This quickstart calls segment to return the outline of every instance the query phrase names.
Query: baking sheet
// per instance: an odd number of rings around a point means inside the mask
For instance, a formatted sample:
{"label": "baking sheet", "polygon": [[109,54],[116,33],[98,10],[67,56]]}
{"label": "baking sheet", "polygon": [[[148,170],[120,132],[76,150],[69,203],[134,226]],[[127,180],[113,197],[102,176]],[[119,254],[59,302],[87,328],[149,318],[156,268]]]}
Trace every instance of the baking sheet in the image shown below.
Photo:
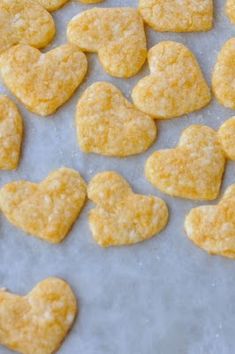
{"label": "baking sheet", "polygon": [[[136,192],[160,196],[167,202],[170,209],[170,220],[166,229],[158,236],[146,242],[129,247],[102,249],[93,242],[88,226],[87,213],[92,206],[89,201],[66,240],[61,245],[51,245],[36,238],[30,237],[7,222],[4,216],[0,216],[0,287],[5,287],[16,293],[25,294],[41,280],[49,276],[60,276],[70,283],[78,298],[80,310],[79,316],[72,330],[60,350],[61,354],[235,354],[234,330],[235,326],[235,285],[234,278],[235,262],[221,257],[209,256],[190,242],[185,235],[183,225],[185,215],[191,208],[203,203],[172,198],[156,190],[144,179],[144,165],[148,156],[156,149],[173,147],[177,142],[183,129],[191,124],[202,123],[217,129],[223,121],[232,116],[234,112],[219,105],[215,100],[205,109],[181,118],[158,123],[159,135],[155,144],[144,154],[123,159],[102,157],[98,155],[84,155],[77,144],[74,123],[74,115],[76,102],[85,88],[95,81],[106,80],[115,84],[130,98],[131,89],[139,79],[148,73],[148,65],[134,78],[126,80],[112,78],[105,73],[99,63],[96,55],[89,55],[89,73],[86,80],[70,100],[52,118],[40,118],[29,112],[13,97],[24,117],[25,133],[22,158],[18,170],[14,172],[0,172],[0,185],[23,178],[34,181],[40,181],[52,170],[65,166],[76,168],[87,181],[98,172],[106,170],[115,170],[122,174],[131,184]],[[235,35],[235,26],[231,25],[225,15],[223,9],[225,1],[217,0],[215,4],[215,28],[207,33],[177,34],[171,33],[159,34],[147,28],[149,48],[161,40],[175,40],[186,44],[196,55],[209,83],[218,51],[226,40]],[[91,7],[72,0],[62,9],[53,13],[57,27],[57,37],[50,47],[55,47],[66,41],[66,25],[73,16],[82,11]],[[228,163],[220,197],[225,188],[235,181],[235,163]],[[100,7],[137,6],[138,0],[106,0]],[[12,353],[0,346],[0,354]],[[0,92],[9,94],[1,82]]]}

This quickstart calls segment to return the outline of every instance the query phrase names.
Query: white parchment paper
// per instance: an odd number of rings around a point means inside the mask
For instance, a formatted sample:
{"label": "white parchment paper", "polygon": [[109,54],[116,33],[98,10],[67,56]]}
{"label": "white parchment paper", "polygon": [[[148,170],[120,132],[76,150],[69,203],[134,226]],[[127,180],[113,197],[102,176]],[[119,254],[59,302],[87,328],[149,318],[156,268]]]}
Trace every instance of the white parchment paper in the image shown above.
{"label": "white parchment paper", "polygon": [[[105,170],[115,170],[120,173],[129,181],[136,192],[160,196],[168,203],[170,210],[170,220],[167,228],[158,236],[146,242],[129,247],[102,249],[93,242],[87,219],[87,214],[92,205],[89,201],[66,240],[61,245],[51,245],[36,238],[28,236],[8,223],[4,216],[0,215],[0,287],[5,287],[16,293],[25,294],[41,280],[49,276],[60,276],[70,283],[78,298],[80,310],[77,321],[60,350],[59,354],[235,354],[234,330],[235,326],[235,262],[221,257],[209,256],[190,242],[185,235],[183,228],[184,217],[191,208],[201,204],[196,202],[172,198],[157,191],[144,179],[144,165],[147,157],[156,149],[173,147],[177,142],[183,129],[191,124],[202,123],[217,129],[223,121],[232,116],[234,112],[219,105],[215,100],[205,109],[181,118],[158,123],[159,135],[155,144],[144,154],[124,159],[110,158],[90,154],[86,155],[81,152],[77,143],[74,124],[75,105],[83,90],[95,81],[106,80],[115,84],[130,98],[131,91],[136,82],[148,73],[147,63],[137,76],[128,80],[114,79],[106,74],[99,63],[96,55],[89,55],[89,73],[86,80],[70,100],[51,118],[41,118],[27,111],[7,90],[1,82],[0,92],[9,94],[17,104],[24,118],[25,132],[22,158],[18,170],[14,172],[0,172],[0,187],[7,182],[24,178],[36,182],[47,176],[49,172],[62,166],[66,166],[78,169],[87,182],[98,172]],[[175,40],[184,43],[195,53],[209,83],[217,54],[224,42],[235,34],[235,26],[230,24],[224,13],[224,0],[216,0],[215,5],[215,28],[207,33],[177,34],[171,33],[159,34],[147,28],[148,44],[149,48],[161,40]],[[66,26],[70,19],[79,12],[92,7],[83,5],[76,1],[71,1],[63,8],[53,14],[57,27],[57,37],[48,49],[55,47],[66,41]],[[226,187],[235,181],[235,164],[231,162],[227,166],[220,197]],[[104,7],[127,6],[137,6],[138,0],[107,0],[98,6]],[[0,346],[0,354],[12,353]]]}

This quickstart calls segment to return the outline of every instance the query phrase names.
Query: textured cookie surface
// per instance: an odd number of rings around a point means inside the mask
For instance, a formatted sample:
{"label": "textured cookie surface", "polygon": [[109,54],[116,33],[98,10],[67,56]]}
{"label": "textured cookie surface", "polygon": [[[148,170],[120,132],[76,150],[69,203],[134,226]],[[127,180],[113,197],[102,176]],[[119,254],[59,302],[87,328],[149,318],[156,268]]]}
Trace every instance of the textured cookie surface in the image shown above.
{"label": "textured cookie surface", "polygon": [[216,198],[219,192],[225,164],[225,159],[223,151],[217,137],[217,133],[212,129],[206,126],[193,125],[184,130],[178,145],[175,149],[160,150],[152,154],[147,161],[145,171],[147,179],[157,188],[166,193],[173,196],[191,199],[204,200],[212,200]]}
{"label": "textured cookie surface", "polygon": [[9,170],[14,169],[17,167],[20,155],[21,144],[23,131],[23,124],[21,116],[15,104],[8,98],[6,96],[0,95],[0,168],[5,170]]}
{"label": "textured cookie surface", "polygon": [[53,11],[58,9],[64,5],[64,4],[68,2],[68,0],[35,0],[40,4],[46,9],[49,11]]}
{"label": "textured cookie surface", "polygon": [[67,31],[68,40],[76,45],[85,51],[98,53],[100,61],[104,68],[110,75],[118,77],[129,77],[135,75],[140,69],[144,63],[146,58],[146,41],[143,23],[142,19],[136,10],[132,8],[93,8],[74,17],[69,23]]}
{"label": "textured cookie surface", "polygon": [[25,296],[16,295],[0,289],[0,343],[13,350],[23,354],[52,354],[58,349],[72,325],[76,316],[77,308],[75,296],[67,283],[57,278],[48,278],[39,283],[32,291]]}
{"label": "textured cookie surface", "polygon": [[232,160],[235,160],[235,117],[233,117],[229,119],[222,124],[218,132],[219,139],[224,151],[225,152],[227,157]]}
{"label": "textured cookie surface", "polygon": [[76,118],[78,140],[82,150],[86,152],[93,152],[111,156],[126,156],[143,152],[152,144],[156,136],[156,126],[154,122],[150,117],[136,109],[133,104],[126,100],[120,91],[116,87],[111,84],[103,82],[99,82],[90,86],[83,94],[77,105]]}
{"label": "textured cookie surface", "polygon": [[226,5],[226,11],[227,15],[229,18],[231,22],[235,24],[235,0],[227,0]]}
{"label": "textured cookie surface", "polygon": [[89,218],[90,227],[94,238],[98,244],[104,247],[125,245],[132,244],[143,241],[150,238],[163,229],[167,223],[168,217],[168,210],[164,201],[156,197],[150,196],[146,196],[133,193],[130,186],[121,176],[114,172],[103,172],[95,176],[88,185],[88,196],[97,206],[90,211]]}
{"label": "textured cookie surface", "polygon": [[2,187],[0,191],[0,208],[9,221],[17,227],[32,235],[36,236],[52,243],[58,243],[65,237],[78,216],[86,198],[86,185],[79,173],[74,170],[66,168],[62,168],[49,174],[47,178],[38,184],[29,182],[25,180],[9,183]]}
{"label": "textured cookie surface", "polygon": [[235,184],[232,184],[226,191],[218,205],[208,206],[203,206],[192,209],[185,219],[185,229],[188,236],[195,244],[208,252],[208,253],[220,255],[231,258],[235,258]]}
{"label": "textured cookie surface", "polygon": [[41,48],[47,45],[52,39],[55,33],[55,27],[54,22],[50,14],[41,6],[34,1],[28,0],[0,0],[0,53],[14,45],[19,43],[28,44],[37,48]]}
{"label": "textured cookie surface", "polygon": [[213,20],[213,0],[180,0],[182,1],[174,0],[139,0],[139,9],[143,18],[147,24],[157,31],[189,32],[194,31],[206,31],[212,28]]}
{"label": "textured cookie surface", "polygon": [[235,89],[234,85],[235,73],[235,37],[226,42],[219,53],[212,77],[212,87],[215,95],[219,102],[226,107],[230,108],[235,109]]}
{"label": "textured cookie surface", "polygon": [[45,54],[34,48],[27,45],[18,45],[10,49],[1,56],[0,61],[0,72],[5,83],[8,87],[23,104],[31,111],[40,115],[45,116],[51,114],[60,106],[68,100],[82,81],[87,71],[87,61],[85,56],[75,45],[69,44],[65,44],[50,51]]}
{"label": "textured cookie surface", "polygon": [[150,75],[145,77],[139,81],[132,91],[132,97],[135,105],[144,112],[156,118],[162,119],[173,118],[198,110],[208,104],[211,98],[210,91],[205,80],[195,57],[185,46],[180,43],[168,41],[164,41],[151,48],[148,54],[148,58],[150,70]]}

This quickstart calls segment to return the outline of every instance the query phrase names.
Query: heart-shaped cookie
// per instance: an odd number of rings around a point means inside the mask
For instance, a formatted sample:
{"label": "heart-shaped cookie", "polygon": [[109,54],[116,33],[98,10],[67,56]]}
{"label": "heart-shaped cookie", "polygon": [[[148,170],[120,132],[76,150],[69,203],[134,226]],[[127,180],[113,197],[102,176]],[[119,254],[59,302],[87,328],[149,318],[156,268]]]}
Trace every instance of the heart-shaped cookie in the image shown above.
{"label": "heart-shaped cookie", "polygon": [[168,220],[168,210],[164,201],[159,198],[152,196],[146,196],[133,193],[132,189],[126,181],[121,176],[116,173],[111,171],[98,174],[90,181],[88,188],[88,196],[93,202],[97,204],[96,208],[92,209],[89,214],[89,221],[93,237],[99,245],[105,247],[126,245],[138,243],[150,238],[161,231],[165,226]]}
{"label": "heart-shaped cookie", "polygon": [[33,0],[36,1],[42,6],[49,11],[54,11],[58,9],[64,5],[64,4],[68,2],[68,0]]}
{"label": "heart-shaped cookie", "polygon": [[77,309],[76,299],[71,289],[67,283],[60,279],[56,278],[49,278],[42,281],[29,293],[25,296],[15,295],[0,289],[0,344],[20,353],[25,354],[52,354],[59,348],[66,335],[73,323],[76,315]]}
{"label": "heart-shaped cookie", "polygon": [[0,208],[4,214],[11,223],[25,231],[25,232],[43,239],[51,243],[58,243],[62,241],[77,218],[84,204],[86,197],[86,185],[77,171],[66,168],[62,168],[49,174],[47,178],[38,184],[33,183],[23,180],[9,183],[2,187],[0,191]]}
{"label": "heart-shaped cookie", "polygon": [[0,53],[14,45],[19,43],[28,44],[34,47],[39,48],[45,47],[53,38],[55,33],[55,27],[53,19],[49,13],[40,5],[34,1],[28,0],[0,0]]}
{"label": "heart-shaped cookie", "polygon": [[225,153],[227,157],[228,158],[235,161],[235,117],[233,117],[229,119],[222,124],[218,132],[219,140]]}
{"label": "heart-shaped cookie", "polygon": [[229,18],[231,22],[235,24],[235,0],[227,0],[226,5],[226,11],[227,15]]}
{"label": "heart-shaped cookie", "polygon": [[132,91],[132,96],[134,103],[139,109],[155,118],[164,119],[177,117],[198,110],[206,105],[210,102],[211,96],[210,91],[205,80],[195,57],[185,46],[180,43],[168,41],[164,41],[151,48],[148,54],[148,58],[150,70],[150,75],[145,77],[139,81]]}
{"label": "heart-shaped cookie", "polygon": [[134,107],[134,105],[127,101],[120,91],[116,87],[109,83],[103,82],[99,82],[90,86],[83,94],[78,103],[76,114],[77,136],[81,149],[85,152],[93,152],[105,155],[122,157],[140,153],[146,150],[152,144],[156,137],[156,126],[154,122],[151,118]]}
{"label": "heart-shaped cookie", "polygon": [[26,45],[18,45],[5,52],[0,58],[0,71],[3,79],[6,85],[29,110],[40,115],[45,116],[53,113],[54,111],[68,100],[83,80],[87,70],[87,62],[86,57],[75,45],[69,44],[65,44],[50,51],[45,54],[34,48]]}
{"label": "heart-shaped cookie", "polygon": [[106,71],[111,75],[117,77],[130,77],[134,75],[140,70],[146,59],[146,38],[142,19],[135,8],[93,8],[93,9],[85,11],[74,17],[69,23],[67,31],[68,40],[76,45],[84,51],[93,52],[97,52],[101,63]]}
{"label": "heart-shaped cookie", "polygon": [[15,169],[18,165],[20,154],[21,146],[23,131],[23,122],[20,114],[15,104],[6,96],[0,95],[0,168],[6,170],[10,170]]}
{"label": "heart-shaped cookie", "polygon": [[200,200],[212,200],[216,198],[219,192],[225,164],[225,157],[221,146],[218,140],[217,133],[212,129],[206,126],[197,125],[193,125],[185,129],[181,137],[178,146],[174,149],[161,150],[154,153],[148,158],[145,169],[146,177],[155,187],[172,196]]}
{"label": "heart-shaped cookie", "polygon": [[212,77],[212,85],[213,91],[217,99],[220,103],[226,107],[230,108],[235,109],[235,88],[234,84],[235,74],[234,75],[235,69],[235,38],[232,38],[225,43],[220,52],[217,59],[216,65],[215,65]]}
{"label": "heart-shaped cookie", "polygon": [[213,24],[213,0],[174,0],[139,0],[139,10],[145,22],[155,30],[163,32],[167,31],[178,32],[207,31],[211,29]]}
{"label": "heart-shaped cookie", "polygon": [[185,219],[185,226],[186,232],[189,238],[198,246],[212,254],[220,255],[231,258],[235,258],[235,184],[232,184],[226,191],[218,205],[202,206],[192,209]]}

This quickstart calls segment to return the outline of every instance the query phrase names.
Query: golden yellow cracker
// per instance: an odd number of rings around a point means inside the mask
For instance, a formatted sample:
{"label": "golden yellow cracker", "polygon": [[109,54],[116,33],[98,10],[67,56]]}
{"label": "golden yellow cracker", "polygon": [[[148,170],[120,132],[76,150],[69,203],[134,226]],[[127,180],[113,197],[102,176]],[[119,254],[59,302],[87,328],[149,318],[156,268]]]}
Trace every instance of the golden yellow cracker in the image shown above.
{"label": "golden yellow cracker", "polygon": [[174,118],[198,110],[208,104],[211,100],[211,96],[209,88],[205,80],[195,57],[185,46],[180,43],[168,41],[163,41],[151,48],[148,54],[148,58],[150,70],[150,75],[145,77],[139,81],[132,91],[132,97],[135,105],[144,112],[158,119],[163,119]]}
{"label": "golden yellow cracker", "polygon": [[217,59],[216,65],[215,65],[212,77],[212,87],[215,95],[219,102],[226,107],[230,108],[235,109],[235,88],[234,84],[235,74],[234,75],[235,69],[235,38],[232,38],[225,43],[220,52]]}
{"label": "golden yellow cracker", "polygon": [[185,219],[185,229],[188,236],[195,244],[211,254],[220,255],[231,258],[235,258],[235,184],[232,184],[226,191],[218,205],[210,206],[203,206],[192,209]]}
{"label": "golden yellow cracker", "polygon": [[173,196],[191,199],[202,200],[212,200],[216,198],[219,192],[225,164],[225,157],[222,149],[217,137],[217,133],[212,129],[206,126],[197,125],[193,125],[184,130],[179,141],[178,146],[174,149],[161,150],[154,153],[148,158],[145,169],[146,178],[157,188],[166,193]]}
{"label": "golden yellow cracker", "polygon": [[23,122],[20,114],[15,104],[6,96],[0,95],[0,168],[6,170],[10,170],[15,169],[18,165],[20,154],[21,146],[23,131]]}
{"label": "golden yellow cracker", "polygon": [[233,0],[227,0],[226,5],[226,13],[229,18],[231,22],[235,24],[235,1]]}
{"label": "golden yellow cracker", "polygon": [[44,54],[32,47],[25,45],[19,45],[10,49],[1,56],[0,61],[0,71],[3,79],[6,85],[29,110],[40,115],[45,116],[52,114],[59,107],[65,103],[71,96],[83,80],[87,70],[87,62],[86,57],[75,45],[69,44],[65,44],[54,49]]}
{"label": "golden yellow cracker", "polygon": [[163,32],[167,31],[178,32],[207,31],[211,29],[213,24],[213,0],[143,0],[139,0],[139,10],[145,22],[155,30]]}
{"label": "golden yellow cracker", "polygon": [[152,144],[156,137],[156,126],[154,122],[150,117],[136,109],[133,104],[126,100],[119,89],[109,83],[103,82],[99,82],[90,86],[83,94],[78,103],[76,114],[77,135],[80,147],[85,152],[92,152],[110,156],[117,156],[122,157],[140,153],[146,150]]}
{"label": "golden yellow cracker", "polygon": [[12,46],[19,43],[28,44],[34,47],[39,48],[45,47],[53,38],[55,34],[55,27],[53,19],[49,13],[40,5],[34,1],[28,0],[0,0],[0,53],[1,53]]}
{"label": "golden yellow cracker", "polygon": [[5,346],[13,350],[23,354],[52,354],[59,348],[66,335],[73,323],[76,315],[77,309],[76,299],[74,294],[68,284],[62,280],[57,278],[47,278],[39,283],[32,291],[25,296],[16,295],[0,289],[0,343]]}
{"label": "golden yellow cracker", "polygon": [[156,197],[140,195],[134,193],[128,183],[121,176],[114,172],[104,172],[96,175],[89,184],[88,189],[88,198],[98,205],[89,212],[89,221],[92,233],[94,238],[99,245],[104,247],[113,246],[118,246],[132,244],[143,241],[152,237],[164,228],[168,220],[168,210],[164,201]]}
{"label": "golden yellow cracker", "polygon": [[3,213],[10,222],[27,233],[45,240],[51,243],[58,243],[62,241],[69,231],[79,214],[84,204],[86,197],[86,184],[77,171],[66,168],[62,168],[49,174],[48,177],[38,184],[29,182],[23,180],[9,183],[2,187],[0,191],[0,207]]}
{"label": "golden yellow cracker", "polygon": [[37,2],[42,6],[49,11],[54,11],[58,9],[64,5],[64,4],[68,2],[68,0],[33,0]]}
{"label": "golden yellow cracker", "polygon": [[218,132],[219,139],[223,149],[227,157],[232,160],[235,160],[235,117],[232,117],[223,123]]}
{"label": "golden yellow cracker", "polygon": [[101,63],[106,71],[111,75],[117,77],[130,77],[134,75],[140,70],[146,59],[146,40],[142,18],[141,18],[136,9],[130,8],[93,8],[93,9],[85,11],[72,19],[68,25],[67,36],[69,41],[77,45],[83,50],[90,52],[97,52]]}

